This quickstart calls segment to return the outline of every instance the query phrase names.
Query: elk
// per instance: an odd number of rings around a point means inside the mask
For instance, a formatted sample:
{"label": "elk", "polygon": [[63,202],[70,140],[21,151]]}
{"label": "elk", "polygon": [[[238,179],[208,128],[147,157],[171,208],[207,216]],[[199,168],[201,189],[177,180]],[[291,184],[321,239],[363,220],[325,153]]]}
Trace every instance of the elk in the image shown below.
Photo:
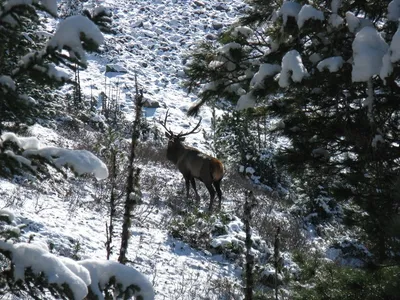
{"label": "elk", "polygon": [[208,190],[210,195],[209,211],[212,211],[215,194],[217,193],[219,200],[218,209],[221,209],[222,193],[220,186],[224,173],[224,168],[222,163],[217,159],[203,153],[197,149],[188,146],[182,143],[188,135],[200,132],[195,130],[197,130],[202,120],[189,132],[176,134],[171,131],[167,126],[168,111],[167,111],[164,122],[159,122],[166,130],[165,135],[168,139],[167,155],[167,159],[176,165],[178,169],[182,174],[185,180],[187,196],[189,200],[189,195],[190,183],[195,191],[196,201],[200,202],[200,197],[196,188],[195,178],[203,182]]}

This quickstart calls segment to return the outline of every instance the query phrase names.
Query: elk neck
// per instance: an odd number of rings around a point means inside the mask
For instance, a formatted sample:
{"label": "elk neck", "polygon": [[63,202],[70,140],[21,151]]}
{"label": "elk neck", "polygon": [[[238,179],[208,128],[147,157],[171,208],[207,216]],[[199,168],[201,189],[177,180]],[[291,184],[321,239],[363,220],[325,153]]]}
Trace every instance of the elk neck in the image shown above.
{"label": "elk neck", "polygon": [[167,159],[176,164],[181,156],[182,156],[186,148],[186,146],[180,142],[176,141],[175,142],[171,142],[168,146],[167,151]]}

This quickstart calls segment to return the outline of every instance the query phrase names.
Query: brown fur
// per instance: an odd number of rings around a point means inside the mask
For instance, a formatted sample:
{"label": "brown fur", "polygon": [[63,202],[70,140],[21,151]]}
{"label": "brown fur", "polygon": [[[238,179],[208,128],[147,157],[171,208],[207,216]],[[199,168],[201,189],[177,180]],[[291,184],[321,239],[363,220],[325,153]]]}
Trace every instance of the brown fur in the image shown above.
{"label": "brown fur", "polygon": [[224,172],[224,168],[222,162],[215,158],[212,158],[211,161],[211,163],[213,171],[212,170],[213,181],[221,180],[223,178]]}

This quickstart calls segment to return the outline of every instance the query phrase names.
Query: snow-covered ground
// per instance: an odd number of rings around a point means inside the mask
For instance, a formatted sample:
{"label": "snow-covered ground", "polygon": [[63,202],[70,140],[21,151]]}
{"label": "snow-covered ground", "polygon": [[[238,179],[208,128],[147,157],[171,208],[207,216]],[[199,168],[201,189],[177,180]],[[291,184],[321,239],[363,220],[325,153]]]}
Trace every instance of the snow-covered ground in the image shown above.
{"label": "snow-covered ground", "polygon": [[[85,98],[100,96],[101,92],[111,95],[118,92],[118,98],[128,118],[134,114],[132,98],[134,87],[134,74],[137,73],[140,86],[144,89],[144,97],[160,103],[161,108],[145,110],[149,122],[156,121],[169,111],[170,115],[168,124],[173,131],[180,132],[196,124],[198,119],[187,118],[186,112],[196,99],[195,95],[189,95],[181,86],[186,53],[200,41],[206,38],[213,39],[218,32],[236,20],[245,4],[238,0],[228,1],[138,0],[96,1],[96,5],[100,5],[110,8],[113,13],[113,28],[117,30],[116,35],[106,35],[105,49],[104,53],[88,55],[88,69],[79,73]],[[239,285],[241,281],[241,269],[220,256],[196,250],[170,236],[165,225],[169,216],[166,208],[157,210],[149,204],[152,200],[151,195],[144,192],[142,210],[149,209],[145,218],[134,221],[128,253],[128,258],[136,269],[142,272],[153,284],[156,291],[156,299],[215,299],[216,289],[215,280],[230,279]],[[95,198],[95,190],[86,181],[78,179],[74,188],[80,192],[75,196],[69,195],[67,187],[43,186],[42,193],[5,180],[0,180],[0,207],[10,207],[15,213],[15,223],[28,225],[23,231],[23,239],[33,238],[33,243],[52,243],[55,252],[70,257],[76,248],[80,258],[107,258],[105,249],[107,212],[80,205]],[[177,171],[150,164],[143,167],[148,176],[163,176],[167,184],[183,184],[181,176]],[[29,131],[45,145],[58,146],[59,137],[55,131],[36,125]],[[207,151],[202,132],[188,137],[187,143]],[[211,111],[206,108],[201,111],[202,122],[201,129],[210,130]],[[107,64],[115,65],[127,72],[105,72]],[[111,259],[116,260],[118,256],[119,238],[115,237],[113,245],[115,249]],[[85,4],[89,9],[93,3],[89,1]],[[55,23],[51,23],[47,29],[51,30]],[[69,144],[64,140],[62,146]]]}

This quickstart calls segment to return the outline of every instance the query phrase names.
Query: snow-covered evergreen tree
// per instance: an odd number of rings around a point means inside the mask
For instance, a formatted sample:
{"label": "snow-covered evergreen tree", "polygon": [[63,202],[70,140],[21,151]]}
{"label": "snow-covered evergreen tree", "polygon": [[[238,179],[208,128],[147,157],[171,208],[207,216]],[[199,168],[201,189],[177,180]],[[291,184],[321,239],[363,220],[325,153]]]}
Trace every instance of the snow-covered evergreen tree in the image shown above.
{"label": "snow-covered evergreen tree", "polygon": [[290,141],[279,153],[280,162],[310,190],[319,189],[339,200],[343,200],[350,212],[347,216],[352,224],[361,225],[367,234],[366,243],[375,255],[374,259],[380,262],[390,259],[399,259],[392,250],[398,248],[398,241],[390,230],[398,217],[399,202],[395,189],[399,175],[399,131],[400,121],[399,64],[400,56],[399,1],[312,1],[285,1],[281,3],[255,0],[247,2],[253,7],[241,22],[220,36],[218,43],[206,42],[196,50],[186,72],[189,77],[187,85],[191,90],[200,86],[200,101],[188,112],[195,115],[204,103],[226,98],[239,110],[263,107],[277,122],[269,131]]}

